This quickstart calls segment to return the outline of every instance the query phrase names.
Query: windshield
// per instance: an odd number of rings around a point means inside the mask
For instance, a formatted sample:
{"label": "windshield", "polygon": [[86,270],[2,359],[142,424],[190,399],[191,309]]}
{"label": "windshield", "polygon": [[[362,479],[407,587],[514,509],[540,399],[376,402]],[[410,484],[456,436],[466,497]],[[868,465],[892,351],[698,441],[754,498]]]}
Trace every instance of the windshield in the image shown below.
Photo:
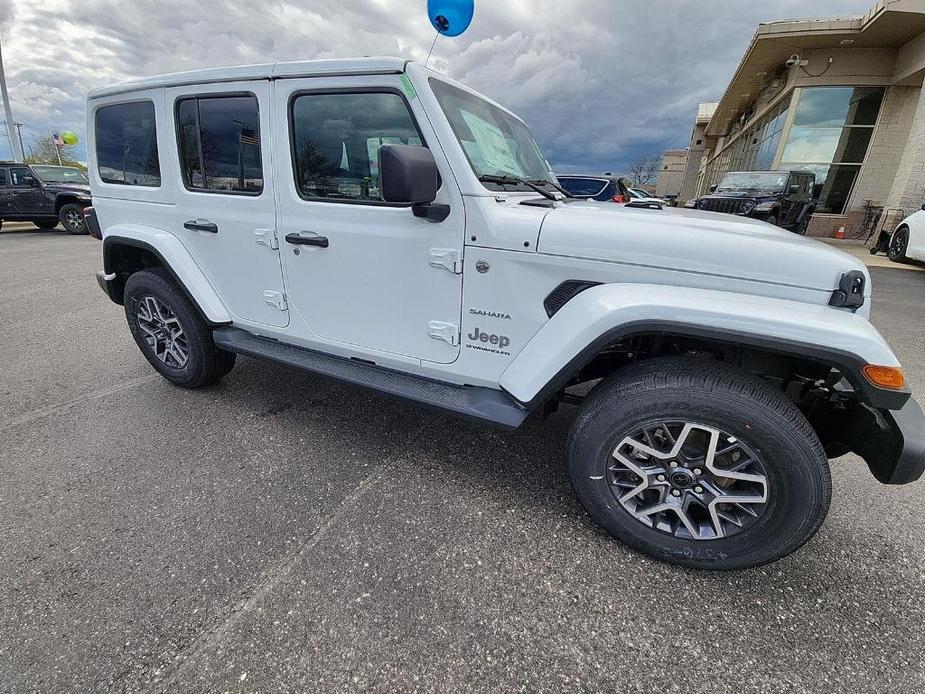
{"label": "windshield", "polygon": [[[553,178],[548,163],[536,144],[528,128],[518,119],[481,98],[436,79],[431,78],[430,83],[436,97],[466,155],[469,162],[477,176],[509,176],[540,183],[553,183]],[[485,186],[493,190],[532,190],[526,186],[485,182]]]}
{"label": "windshield", "polygon": [[63,183],[86,184],[89,182],[85,174],[76,168],[49,166],[32,166],[33,170],[40,180],[47,183]]}
{"label": "windshield", "polygon": [[737,172],[727,174],[717,187],[717,191],[757,191],[771,193],[781,192],[784,188],[788,178],[788,172]]}

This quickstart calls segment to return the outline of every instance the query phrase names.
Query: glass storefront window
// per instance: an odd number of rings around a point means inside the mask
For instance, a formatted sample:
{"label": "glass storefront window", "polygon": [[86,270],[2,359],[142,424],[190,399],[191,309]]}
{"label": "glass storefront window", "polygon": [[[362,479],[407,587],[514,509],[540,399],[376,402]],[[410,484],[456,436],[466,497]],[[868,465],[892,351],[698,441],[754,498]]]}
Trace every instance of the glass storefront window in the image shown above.
{"label": "glass storefront window", "polygon": [[839,214],[843,212],[851,191],[867,152],[884,94],[884,87],[816,87],[799,89],[794,120],[782,153],[781,169],[810,170],[816,174],[815,195],[818,201],[817,211]]}

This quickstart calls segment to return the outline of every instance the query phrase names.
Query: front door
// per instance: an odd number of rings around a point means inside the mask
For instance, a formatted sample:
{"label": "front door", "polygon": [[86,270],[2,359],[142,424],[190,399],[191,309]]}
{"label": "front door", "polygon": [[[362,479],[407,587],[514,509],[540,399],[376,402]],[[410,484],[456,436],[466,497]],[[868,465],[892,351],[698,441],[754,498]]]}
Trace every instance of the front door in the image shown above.
{"label": "front door", "polygon": [[[380,352],[447,364],[458,356],[464,214],[461,195],[417,95],[396,76],[376,76],[280,80],[274,83],[274,130],[278,189],[280,241],[290,307],[293,312],[291,329],[309,341],[341,344],[347,351]],[[442,181],[436,202],[450,205],[451,213],[442,223],[415,217],[410,207],[387,204],[381,200],[378,164],[378,147],[388,142],[432,147]],[[307,239],[311,245],[291,242]]]}
{"label": "front door", "polygon": [[264,134],[270,131],[269,81],[256,81],[167,89],[166,94],[172,132],[170,166],[176,167],[177,187],[173,231],[189,249],[237,322],[281,327],[289,323],[289,315],[285,301],[276,230],[271,148],[264,144]]}
{"label": "front door", "polygon": [[41,183],[35,177],[30,169],[26,167],[13,167],[9,168],[10,186],[8,193],[10,195],[11,211],[18,215],[24,216],[33,215],[37,216],[52,215],[54,212],[41,187]]}

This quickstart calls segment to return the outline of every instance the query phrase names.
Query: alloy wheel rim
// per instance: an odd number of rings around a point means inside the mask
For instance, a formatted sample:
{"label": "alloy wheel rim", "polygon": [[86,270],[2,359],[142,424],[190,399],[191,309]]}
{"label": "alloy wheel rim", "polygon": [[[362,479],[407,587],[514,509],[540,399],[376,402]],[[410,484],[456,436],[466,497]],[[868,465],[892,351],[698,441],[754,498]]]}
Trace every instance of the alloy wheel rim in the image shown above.
{"label": "alloy wheel rim", "polygon": [[72,228],[78,228],[82,225],[82,221],[78,212],[74,210],[68,210],[66,213],[65,218],[68,225]]}
{"label": "alloy wheel rim", "polygon": [[894,256],[898,256],[902,254],[905,243],[905,232],[900,232],[893,235],[893,237],[890,242],[889,251],[889,255]]}
{"label": "alloy wheel rim", "polygon": [[157,359],[170,368],[183,369],[189,360],[189,346],[188,341],[177,317],[168,306],[153,296],[148,295],[140,298],[137,302],[136,315],[139,328],[142,332],[145,340]]}
{"label": "alloy wheel rim", "polygon": [[621,439],[612,452],[607,468],[609,488],[623,509],[637,521],[649,528],[680,539],[695,540],[715,540],[733,536],[753,525],[766,512],[769,495],[769,484],[767,471],[761,458],[746,444],[733,435],[711,426],[683,420],[649,422]]}

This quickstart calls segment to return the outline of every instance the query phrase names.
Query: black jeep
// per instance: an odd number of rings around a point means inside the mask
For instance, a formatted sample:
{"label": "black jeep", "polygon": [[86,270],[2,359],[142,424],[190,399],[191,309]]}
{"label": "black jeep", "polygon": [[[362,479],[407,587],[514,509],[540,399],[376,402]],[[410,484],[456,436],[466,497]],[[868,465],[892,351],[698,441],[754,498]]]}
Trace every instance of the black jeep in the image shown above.
{"label": "black jeep", "polygon": [[711,193],[689,202],[687,206],[702,210],[754,217],[787,229],[801,235],[805,233],[816,204],[813,198],[815,179],[814,173],[803,171],[756,171],[752,172],[729,172],[719,184],[711,188]]}
{"label": "black jeep", "polygon": [[44,165],[32,165],[4,162],[0,162],[0,225],[5,221],[30,221],[41,229],[52,229],[60,223],[72,234],[86,233],[86,227],[82,212],[83,208],[91,205],[89,180],[79,169],[71,167]]}

